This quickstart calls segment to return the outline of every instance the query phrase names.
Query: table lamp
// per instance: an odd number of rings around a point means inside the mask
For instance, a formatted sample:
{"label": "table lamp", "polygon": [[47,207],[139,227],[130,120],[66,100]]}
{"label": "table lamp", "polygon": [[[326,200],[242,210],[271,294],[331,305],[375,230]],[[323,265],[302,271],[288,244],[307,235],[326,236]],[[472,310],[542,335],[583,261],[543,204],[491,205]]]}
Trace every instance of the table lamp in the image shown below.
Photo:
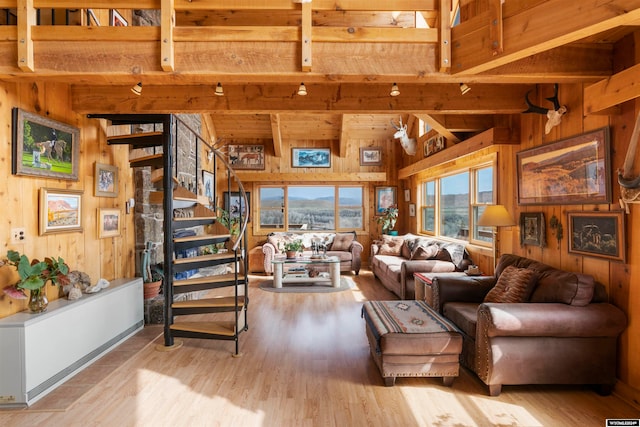
{"label": "table lamp", "polygon": [[493,266],[495,269],[496,261],[497,233],[497,227],[508,226],[514,226],[516,224],[512,217],[503,205],[487,205],[481,216],[479,217],[477,225],[482,226],[493,227],[493,237],[492,241],[493,251]]}

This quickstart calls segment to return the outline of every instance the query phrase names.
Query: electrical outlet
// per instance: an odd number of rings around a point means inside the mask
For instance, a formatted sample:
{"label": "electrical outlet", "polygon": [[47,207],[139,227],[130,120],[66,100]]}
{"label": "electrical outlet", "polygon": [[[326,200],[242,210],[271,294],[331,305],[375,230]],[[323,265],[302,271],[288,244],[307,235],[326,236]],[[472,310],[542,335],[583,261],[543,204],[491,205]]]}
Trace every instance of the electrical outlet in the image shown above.
{"label": "electrical outlet", "polygon": [[11,231],[11,235],[12,239],[11,240],[13,244],[23,243],[26,239],[26,232],[25,228],[12,228]]}

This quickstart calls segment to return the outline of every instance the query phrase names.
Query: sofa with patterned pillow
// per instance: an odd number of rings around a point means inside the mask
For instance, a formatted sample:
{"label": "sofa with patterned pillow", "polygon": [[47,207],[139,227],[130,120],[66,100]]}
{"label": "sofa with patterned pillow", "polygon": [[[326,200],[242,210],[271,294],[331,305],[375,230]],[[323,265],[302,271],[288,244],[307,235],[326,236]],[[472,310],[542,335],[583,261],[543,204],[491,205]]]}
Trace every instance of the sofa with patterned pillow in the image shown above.
{"label": "sofa with patterned pillow", "polygon": [[[355,232],[341,232],[337,233],[321,232],[305,232],[301,233],[289,232],[274,232],[267,235],[267,240],[262,246],[262,250],[264,254],[264,271],[268,274],[273,274],[273,268],[272,261],[276,255],[280,255],[284,253],[284,244],[301,239],[304,249],[301,255],[306,256],[312,255],[312,244],[322,244],[326,249],[326,256],[337,256],[340,260],[340,272],[352,271],[357,275],[361,267],[361,256],[363,248],[362,244],[357,241]],[[323,269],[319,265],[316,269]]]}
{"label": "sofa with patterned pillow", "polygon": [[400,236],[383,235],[381,240],[374,241],[371,246],[370,266],[373,273],[385,287],[402,299],[414,299],[415,294],[414,273],[444,272],[465,271],[472,262],[464,245],[460,244],[412,234],[407,234]]}
{"label": "sofa with patterned pillow", "polygon": [[488,387],[490,396],[498,395],[503,385],[534,384],[582,384],[597,385],[601,395],[610,393],[616,380],[617,341],[626,326],[626,317],[622,310],[607,302],[606,290],[592,276],[558,269],[531,259],[510,254],[500,256],[494,276],[442,276],[432,278],[432,307],[456,325],[463,336],[462,365],[475,372]]}

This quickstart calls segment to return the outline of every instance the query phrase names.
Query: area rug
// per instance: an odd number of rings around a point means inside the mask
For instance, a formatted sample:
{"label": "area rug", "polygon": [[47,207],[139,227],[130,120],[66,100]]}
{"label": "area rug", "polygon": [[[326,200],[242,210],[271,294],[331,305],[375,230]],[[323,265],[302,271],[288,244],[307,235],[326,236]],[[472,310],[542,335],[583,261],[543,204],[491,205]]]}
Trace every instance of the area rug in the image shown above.
{"label": "area rug", "polygon": [[355,283],[351,277],[340,277],[340,287],[335,288],[329,283],[305,283],[301,284],[293,283],[284,283],[282,288],[273,288],[273,280],[265,280],[259,283],[260,289],[271,292],[282,293],[326,293],[339,292],[351,289],[355,287]]}

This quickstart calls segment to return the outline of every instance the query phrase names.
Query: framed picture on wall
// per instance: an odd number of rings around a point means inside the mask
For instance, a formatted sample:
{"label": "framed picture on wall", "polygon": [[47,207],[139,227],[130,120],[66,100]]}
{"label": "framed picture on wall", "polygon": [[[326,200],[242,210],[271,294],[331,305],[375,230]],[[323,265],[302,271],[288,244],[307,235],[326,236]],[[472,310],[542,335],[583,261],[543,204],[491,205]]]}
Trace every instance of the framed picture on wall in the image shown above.
{"label": "framed picture on wall", "polygon": [[234,170],[265,170],[265,160],[264,145],[228,145],[228,161]]}
{"label": "framed picture on wall", "polygon": [[128,23],[124,17],[115,9],[111,9],[110,12],[110,25],[113,26],[128,26]]}
{"label": "framed picture on wall", "polygon": [[98,228],[98,238],[119,237],[121,233],[121,211],[117,209],[98,208],[98,218],[97,222]]}
{"label": "framed picture on wall", "polygon": [[82,215],[82,197],[83,191],[77,190],[73,190],[46,188],[40,188],[39,213],[39,234],[44,235],[56,233],[71,232],[81,232],[83,228],[81,223]]}
{"label": "framed picture on wall", "polygon": [[329,168],[331,165],[331,153],[329,148],[292,148],[292,167],[306,167]]}
{"label": "framed picture on wall", "polygon": [[214,175],[211,171],[202,170],[203,180],[203,195],[207,197],[209,201],[210,205],[214,203],[215,187]]}
{"label": "framed picture on wall", "polygon": [[[238,217],[241,215],[245,217],[250,214],[250,206],[245,206],[243,202],[242,198],[239,192],[226,192],[226,190],[223,194],[224,200],[224,208],[229,214],[231,218]],[[246,192],[247,198],[247,205],[250,201],[250,192]]]}
{"label": "framed picture on wall", "polygon": [[568,241],[569,246],[568,251],[574,254],[603,258],[614,261],[626,262],[626,247],[625,238],[624,215],[623,211],[589,212],[580,212],[567,212],[570,235]]}
{"label": "framed picture on wall", "polygon": [[375,215],[379,216],[384,214],[385,209],[393,205],[397,205],[396,187],[375,187]]}
{"label": "framed picture on wall", "polygon": [[548,204],[599,204],[611,202],[611,177],[609,155],[609,128],[605,127],[555,142],[516,153],[518,192],[518,204],[523,205]]}
{"label": "framed picture on wall", "polygon": [[95,162],[95,172],[94,176],[95,184],[95,196],[112,197],[117,197],[118,193],[118,168],[114,166],[99,163]]}
{"label": "framed picture on wall", "polygon": [[12,109],[12,173],[16,175],[26,175],[47,178],[54,178],[77,181],[78,177],[79,147],[79,129],[69,125],[16,108]]}
{"label": "framed picture on wall", "polygon": [[382,147],[360,147],[360,166],[382,166]]}
{"label": "framed picture on wall", "polygon": [[544,213],[540,212],[537,213],[525,212],[520,213],[520,245],[531,245],[545,247],[546,245],[546,237]]}

